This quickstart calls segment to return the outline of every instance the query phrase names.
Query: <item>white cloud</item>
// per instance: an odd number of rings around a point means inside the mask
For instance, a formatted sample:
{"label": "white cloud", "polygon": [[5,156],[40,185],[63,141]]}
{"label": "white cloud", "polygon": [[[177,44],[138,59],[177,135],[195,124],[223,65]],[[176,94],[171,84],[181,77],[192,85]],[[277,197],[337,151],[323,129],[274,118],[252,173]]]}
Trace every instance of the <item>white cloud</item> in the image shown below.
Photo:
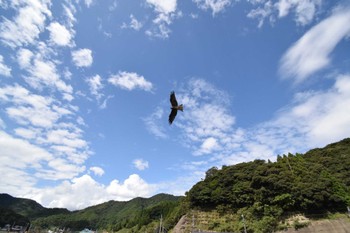
{"label": "white cloud", "polygon": [[151,37],[156,37],[164,39],[169,37],[169,35],[171,31],[168,26],[172,24],[172,23],[175,18],[181,17],[182,13],[180,12],[176,13],[177,4],[177,0],[147,0],[147,3],[154,7],[156,14],[157,12],[157,16],[153,21],[154,27],[150,29],[146,30],[146,35],[150,36]]}
{"label": "white cloud", "polygon": [[213,153],[214,151],[214,150],[218,149],[219,146],[218,145],[217,139],[213,137],[208,137],[210,138],[205,139],[200,147],[199,151],[196,153],[199,155]]}
{"label": "white cloud", "polygon": [[7,76],[5,77],[10,77],[11,75],[11,68],[4,64],[3,61],[3,57],[4,56],[0,55],[0,75]]}
{"label": "white cloud", "polygon": [[144,197],[148,197],[152,192],[153,187],[145,182],[140,176],[136,174],[132,174],[122,183],[121,183],[117,180],[113,180],[106,189],[108,194],[118,197],[119,200],[128,200],[132,198],[140,196]]}
{"label": "white cloud", "polygon": [[345,106],[350,105],[350,75],[342,75],[337,77],[334,86],[328,90],[303,92],[296,94],[292,103],[285,108],[280,110],[274,119],[260,124],[248,129],[233,130],[227,139],[225,146],[226,150],[222,150],[217,158],[220,159],[218,164],[232,164],[249,161],[256,159],[275,160],[277,154],[297,153],[303,153],[310,149],[322,147],[326,145],[343,139],[350,136],[350,113]]}
{"label": "white cloud", "polygon": [[98,103],[100,104],[99,107],[100,109],[104,109],[108,107],[107,106],[108,101],[114,97],[113,95],[110,95],[106,97],[102,102],[103,103]]}
{"label": "white cloud", "polygon": [[38,42],[37,47],[31,50],[22,48],[17,51],[17,61],[20,68],[24,71],[22,74],[24,81],[37,90],[41,91],[47,88],[61,92],[65,99],[69,101],[73,99],[72,92],[73,94],[73,88],[69,85],[64,82],[61,78],[60,72],[57,68],[56,61],[55,59],[51,59],[51,55],[55,53],[44,42]]}
{"label": "white cloud", "polygon": [[65,26],[57,22],[52,22],[47,28],[50,32],[50,40],[54,43],[60,46],[67,46],[71,45],[71,41],[73,36],[74,36],[74,32],[70,32]]}
{"label": "white cloud", "polygon": [[279,12],[279,18],[287,16],[292,9],[296,10],[295,11],[295,20],[297,24],[304,25],[308,24],[312,21],[316,14],[317,8],[319,8],[322,4],[322,0],[304,0],[300,1],[290,0],[281,0],[275,4]]}
{"label": "white cloud", "polygon": [[64,13],[66,17],[66,21],[70,28],[72,28],[75,22],[76,22],[76,18],[73,16],[76,14],[76,10],[75,6],[71,3],[70,2],[66,2],[67,5],[63,5]]}
{"label": "white cloud", "polygon": [[31,44],[35,43],[36,39],[38,39],[40,33],[44,30],[45,23],[46,17],[51,17],[51,13],[49,9],[50,1],[45,0],[41,1],[28,1],[24,3],[19,4],[13,3],[12,7],[16,9],[16,15],[13,20],[6,19],[5,17],[0,25],[0,39],[4,44],[13,48],[20,46]]}
{"label": "white cloud", "polygon": [[35,58],[30,66],[27,66],[27,69],[30,75],[25,77],[25,81],[34,88],[41,90],[45,87],[53,87],[62,92],[70,94],[74,91],[73,90],[72,86],[68,85],[63,81],[60,79],[60,75],[58,71],[57,72],[56,64],[53,62],[49,60],[44,60],[40,58]]}
{"label": "white cloud", "polygon": [[155,10],[158,12],[162,13],[167,14],[171,13],[175,11],[177,6],[177,0],[146,0],[147,2],[148,3],[155,7]]}
{"label": "white cloud", "polygon": [[[226,148],[229,144],[233,145],[231,135],[234,131],[235,117],[231,115],[228,109],[230,102],[230,97],[224,92],[219,90],[209,83],[201,79],[197,79],[193,78],[183,87],[176,93],[178,102],[184,104],[185,110],[178,115],[174,127],[179,127],[181,132],[178,137],[181,142],[192,150],[195,156],[202,155],[197,159],[203,159],[203,161],[198,161],[195,163],[187,163],[179,168],[191,172],[192,180],[194,175],[198,181],[207,169],[214,164],[222,161],[222,158],[226,158],[227,149]],[[146,126],[151,133],[158,137],[166,137],[166,131],[163,125],[167,123],[167,119],[163,119],[163,108],[159,107],[151,116],[145,119]],[[183,191],[183,183],[181,183],[178,192]],[[161,189],[167,187],[158,187]],[[167,102],[168,109],[170,110]],[[173,128],[170,130],[176,130]]]}
{"label": "white cloud", "polygon": [[3,0],[0,0],[0,7],[1,7],[5,9],[9,8],[8,7],[8,3]]}
{"label": "white cloud", "polygon": [[235,122],[235,117],[228,112],[229,96],[225,93],[219,90],[207,82],[201,79],[191,79],[183,92],[186,94],[178,93],[177,92],[178,102],[184,103],[185,109],[183,113],[177,117],[178,125],[185,133],[185,143],[191,142],[191,147],[193,147],[195,155],[199,155],[206,154],[213,149],[221,147],[223,142],[227,136],[227,135],[232,129]]}
{"label": "white cloud", "polygon": [[284,108],[277,112],[276,116],[272,119],[249,128],[235,128],[235,118],[228,110],[228,98],[224,93],[208,83],[199,79],[191,79],[182,91],[177,93],[178,101],[186,105],[185,111],[177,119],[177,123],[173,126],[181,129],[181,136],[184,140],[184,144],[193,150],[193,155],[202,155],[196,163],[184,163],[183,170],[203,172],[213,166],[230,165],[255,160],[253,159],[275,160],[278,154],[301,153],[313,148],[322,147],[330,143],[338,141],[350,136],[350,113],[347,108],[350,104],[350,74],[337,76],[333,87],[327,90],[309,91],[296,94],[293,101]]}
{"label": "white cloud", "polygon": [[116,0],[109,6],[108,10],[109,8],[109,11],[113,11],[117,8],[118,4]]}
{"label": "white cloud", "polygon": [[30,140],[35,139],[40,133],[40,128],[39,130],[34,128],[16,128],[15,131],[16,135],[17,135],[23,138]]}
{"label": "white cloud", "polygon": [[79,138],[80,132],[74,131],[70,131],[66,129],[56,129],[48,132],[46,140],[47,143],[61,145],[67,146],[70,148],[76,148],[85,147],[87,146],[87,142]]}
{"label": "white cloud", "polygon": [[[248,14],[247,17],[249,18],[258,19],[259,21],[258,27],[261,28],[263,25],[266,18],[272,14],[274,6],[273,5],[271,1],[269,1],[265,3],[263,7],[260,7],[256,9],[251,10]],[[272,18],[271,16],[270,21],[273,22],[273,17]]]}
{"label": "white cloud", "polygon": [[5,132],[0,131],[0,145],[1,149],[0,162],[0,170],[4,173],[2,177],[2,181],[0,184],[0,192],[9,193],[18,193],[18,190],[25,190],[29,189],[34,186],[38,179],[34,174],[30,174],[26,171],[34,169],[39,171],[44,164],[53,159],[53,155],[41,148],[37,146],[32,144],[25,140],[13,137]]}
{"label": "white cloud", "polygon": [[322,21],[311,29],[290,48],[288,50],[281,59],[280,72],[284,77],[289,77],[295,79],[295,82],[301,82],[314,73],[320,70],[331,63],[329,56],[339,42],[350,34],[350,11],[346,9],[344,10],[337,10],[329,17]]}
{"label": "white cloud", "polygon": [[0,117],[0,129],[5,129],[6,125],[2,119]]}
{"label": "white cloud", "polygon": [[151,91],[153,87],[152,83],[148,81],[142,76],[137,74],[138,73],[131,72],[119,71],[118,74],[113,75],[112,74],[108,80],[110,83],[123,89],[129,90],[140,89],[147,91]]}
{"label": "white cloud", "polygon": [[211,10],[213,15],[217,15],[216,14],[221,12],[222,11],[227,7],[230,5],[232,0],[193,0],[193,2],[195,2],[199,8],[206,10],[210,9]]}
{"label": "white cloud", "polygon": [[[36,184],[37,180],[35,177],[28,174],[23,170],[21,169],[13,168],[9,166],[2,166],[1,164],[7,165],[2,162],[1,161],[0,168],[3,173],[2,178],[2,179],[0,183],[0,192],[2,193],[6,193],[18,196],[19,197],[25,193],[31,191],[33,186]],[[21,189],[21,193],[17,192]],[[10,161],[10,164],[14,162]],[[21,163],[21,160],[17,162]],[[24,156],[27,155],[26,153]]]}
{"label": "white cloud", "polygon": [[87,67],[91,66],[93,61],[92,52],[90,49],[80,49],[72,52],[72,57],[74,64],[78,67]]}
{"label": "white cloud", "polygon": [[[149,132],[157,137],[162,138],[167,138],[167,135],[164,128],[160,122],[165,121],[163,118],[164,112],[162,108],[157,108],[150,116],[145,118],[144,121],[145,125]],[[169,110],[170,112],[170,107]]]}
{"label": "white cloud", "polygon": [[65,68],[63,72],[63,77],[67,80],[71,80],[72,74],[69,69],[70,68],[66,67]]}
{"label": "white cloud", "polygon": [[196,122],[195,122],[198,127],[196,129],[197,134],[203,137],[209,136],[216,133],[220,134],[219,132],[228,130],[235,122],[235,118],[230,115],[226,112],[225,106],[219,106],[215,103],[202,103],[204,104],[199,104],[196,108],[191,110],[188,117],[196,117]]}
{"label": "white cloud", "polygon": [[100,76],[98,75],[96,75],[92,77],[86,79],[87,84],[88,83],[90,90],[91,94],[95,96],[99,100],[102,96],[103,98],[103,93],[101,93],[101,91],[104,86],[102,83],[102,80]]}
{"label": "white cloud", "polygon": [[288,0],[281,0],[276,3],[276,6],[279,12],[279,17],[286,17],[284,16],[288,15],[290,8],[291,10],[292,2]]}
{"label": "white cloud", "polygon": [[146,161],[142,159],[136,159],[134,160],[133,161],[133,165],[139,170],[145,170],[145,169],[149,168],[149,164],[148,161]]}
{"label": "white cloud", "polygon": [[33,56],[33,54],[30,50],[21,48],[21,49],[18,50],[17,55],[17,60],[19,64],[21,69],[25,69],[29,67],[31,64],[31,60]]}
{"label": "white cloud", "polygon": [[138,197],[147,197],[155,191],[154,186],[146,183],[139,175],[135,174],[130,175],[127,179],[122,182],[115,180],[111,181],[108,186],[99,183],[90,176],[86,174],[79,177],[64,181],[59,185],[55,187],[50,187],[39,189],[35,189],[28,193],[23,194],[23,189],[20,196],[33,199],[37,201],[46,207],[63,207],[72,210],[82,209],[90,206],[99,204],[110,200],[125,201]]}
{"label": "white cloud", "polygon": [[[163,39],[169,38],[171,31],[166,23],[162,22],[163,23],[156,23],[156,21],[160,22],[162,21],[158,19],[164,18],[168,18],[168,16],[163,17],[159,18],[158,18],[153,21],[157,24],[157,27],[150,29],[145,31],[145,34],[150,37],[155,37]],[[162,16],[164,16],[163,14]]]}
{"label": "white cloud", "polygon": [[26,89],[20,86],[16,85],[17,86],[8,86],[0,89],[0,101],[7,103],[15,104],[16,105],[6,107],[6,113],[19,124],[26,125],[30,124],[34,126],[43,127],[53,127],[53,126],[61,116],[71,113],[69,112],[59,112],[60,109],[55,107],[53,103],[53,99],[49,97],[45,97],[33,94],[32,94]]}
{"label": "white cloud", "polygon": [[90,170],[91,171],[96,175],[99,176],[101,176],[105,173],[103,169],[99,167],[91,167]]}
{"label": "white cloud", "polygon": [[138,31],[143,27],[143,24],[139,21],[131,14],[130,16],[130,20],[131,20],[129,24],[129,25],[125,23],[123,23],[122,28],[130,28],[135,30]]}
{"label": "white cloud", "polygon": [[302,140],[310,148],[324,146],[325,144],[337,141],[349,136],[350,122],[350,113],[347,109],[347,107],[350,103],[350,75],[341,75],[338,76],[334,85],[332,88],[326,91],[298,93],[295,98],[295,103],[292,108],[283,111],[274,123],[276,125],[280,128],[284,125],[289,130],[302,135]]}
{"label": "white cloud", "polygon": [[246,15],[250,18],[258,19],[259,23],[258,27],[262,27],[263,23],[267,18],[272,24],[278,18],[282,18],[288,16],[292,11],[294,14],[294,20],[298,26],[299,25],[304,26],[311,23],[321,8],[323,0],[279,0],[274,3],[270,0],[248,0],[253,6],[257,6],[257,8],[253,9]]}
{"label": "white cloud", "polygon": [[[179,102],[184,103],[187,108],[179,118],[179,126],[184,138],[192,144],[193,151],[202,153],[203,161],[190,162],[183,164],[183,168],[189,171],[188,175],[177,180],[155,185],[149,184],[136,174],[131,175],[124,181],[113,180],[109,185],[100,184],[88,175],[78,177],[71,179],[75,168],[80,172],[84,169],[75,165],[71,166],[63,160],[53,159],[54,154],[49,153],[21,139],[15,139],[6,134],[1,134],[0,143],[8,155],[12,154],[14,149],[23,148],[23,153],[29,151],[37,152],[39,161],[53,161],[46,164],[50,166],[59,168],[49,170],[42,168],[30,179],[18,169],[7,166],[1,171],[6,171],[6,179],[16,181],[0,184],[0,190],[19,195],[18,186],[24,185],[20,195],[37,200],[46,207],[67,207],[71,209],[80,209],[110,200],[127,200],[139,196],[148,196],[160,191],[169,191],[169,186],[176,187],[170,191],[181,196],[194,182],[199,180],[207,169],[212,166],[250,161],[256,159],[267,159],[274,160],[277,154],[301,152],[311,148],[323,146],[329,143],[348,137],[350,126],[350,113],[347,109],[350,104],[350,75],[342,75],[337,77],[333,87],[328,90],[303,92],[296,94],[293,102],[281,111],[271,120],[247,129],[234,128],[235,117],[230,114],[229,107],[229,98],[227,94],[219,90],[209,83],[199,79],[192,79],[177,95]],[[52,179],[59,177],[63,178],[66,173],[70,176],[70,181],[64,181],[59,186],[41,189],[32,189],[37,177],[46,177]],[[47,136],[47,140],[53,144],[64,145],[64,140],[60,138],[74,139],[74,133],[60,129]],[[32,158],[22,157],[13,166],[40,166],[44,163],[32,162]],[[198,110],[200,106],[206,106],[204,110],[210,114],[206,121],[203,113],[197,112],[194,118],[186,115]],[[31,138],[31,131],[16,130],[21,134]],[[7,159],[12,157],[0,157],[1,164],[11,164]],[[141,160],[137,163],[135,159],[134,164],[145,167],[146,161]],[[97,175],[102,173],[98,168],[89,168]],[[79,141],[73,144],[65,149],[74,148],[74,145],[79,145]],[[17,179],[21,179],[21,184],[16,184]],[[65,171],[59,174],[59,170]]]}
{"label": "white cloud", "polygon": [[66,159],[57,157],[53,158],[55,159],[50,160],[47,164],[49,166],[47,169],[43,169],[36,172],[36,176],[41,179],[52,180],[54,181],[61,180],[69,179],[76,176],[85,170],[85,166],[81,166],[78,164],[71,163],[71,160]]}
{"label": "white cloud", "polygon": [[[0,143],[2,150],[0,159],[1,159],[1,167],[8,166],[14,168],[38,167],[40,167],[40,161],[44,160],[45,161],[49,161],[54,157],[49,153],[45,150],[30,143],[25,140],[15,138],[8,134],[0,130]],[[30,154],[32,156],[26,156]]]}
{"label": "white cloud", "polygon": [[[85,169],[81,165],[91,153],[86,141],[82,139],[83,131],[72,123],[66,122],[71,116],[75,116],[74,107],[69,105],[61,107],[61,103],[52,97],[34,94],[19,85],[7,86],[0,88],[0,101],[3,105],[6,113],[8,117],[20,126],[14,129],[15,134],[26,140],[34,147],[43,148],[51,155],[50,161],[36,163],[41,164],[39,169],[35,170],[35,176],[52,180],[72,178]],[[22,143],[18,140],[12,140],[15,142]],[[13,153],[16,153],[14,146]]]}
{"label": "white cloud", "polygon": [[[222,142],[235,123],[235,117],[230,114],[228,108],[230,101],[230,97],[224,92],[219,90],[209,83],[201,79],[192,78],[184,88],[179,90],[176,94],[178,103],[183,103],[185,110],[176,116],[175,125],[181,128],[184,132],[183,143],[193,149],[195,155],[199,155],[208,154],[211,150],[216,150],[222,146]],[[144,119],[144,122],[149,132],[159,138],[167,138],[168,133],[165,127],[168,121],[168,115],[170,112],[170,106],[168,102],[166,102],[166,107],[157,107],[153,113]],[[169,111],[165,113],[164,109],[168,109]]]}
{"label": "white cloud", "polygon": [[142,23],[137,20],[132,14],[130,17],[131,18],[130,27],[133,29],[137,31],[141,29],[143,25],[142,24]]}
{"label": "white cloud", "polygon": [[40,189],[35,190],[29,194],[25,195],[25,197],[33,199],[37,201],[46,207],[58,207],[67,208],[73,210],[81,209],[108,201],[111,196],[106,192],[104,185],[100,184],[94,180],[91,176],[87,175],[82,175],[84,176],[77,177],[70,180],[64,181],[59,185],[55,187],[46,188]]}
{"label": "white cloud", "polygon": [[85,3],[88,8],[93,4],[94,4],[94,0],[84,0]]}
{"label": "white cloud", "polygon": [[191,13],[189,16],[193,19],[198,19],[199,15],[194,13]]}

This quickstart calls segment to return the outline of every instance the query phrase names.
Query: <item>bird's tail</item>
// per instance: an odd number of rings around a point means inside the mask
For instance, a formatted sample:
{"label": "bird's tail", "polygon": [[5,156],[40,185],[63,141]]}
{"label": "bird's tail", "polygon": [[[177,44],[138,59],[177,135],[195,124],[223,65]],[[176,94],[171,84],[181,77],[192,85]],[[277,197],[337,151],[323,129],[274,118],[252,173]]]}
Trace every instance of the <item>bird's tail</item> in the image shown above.
{"label": "bird's tail", "polygon": [[178,110],[183,111],[183,104],[182,104],[178,106]]}

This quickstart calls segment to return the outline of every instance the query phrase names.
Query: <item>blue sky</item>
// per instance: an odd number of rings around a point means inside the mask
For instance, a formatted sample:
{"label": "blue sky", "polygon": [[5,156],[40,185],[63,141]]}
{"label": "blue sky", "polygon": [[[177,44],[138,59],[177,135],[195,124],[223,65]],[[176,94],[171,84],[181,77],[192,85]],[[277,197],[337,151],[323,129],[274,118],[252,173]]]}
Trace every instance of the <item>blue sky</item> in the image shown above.
{"label": "blue sky", "polygon": [[[350,23],[350,1],[302,0],[192,0],[187,1],[169,0],[67,0],[61,1],[39,0],[14,1],[0,0],[0,148],[0,167],[1,171],[0,192],[33,199],[47,207],[63,207],[74,210],[111,200],[129,200],[135,197],[148,197],[163,192],[181,196],[205,176],[205,171],[214,166],[231,165],[256,159],[275,160],[278,154],[304,152],[350,136]],[[169,94],[173,89],[176,93],[178,102],[184,104],[184,112],[179,112],[172,126],[167,123],[170,111]]]}

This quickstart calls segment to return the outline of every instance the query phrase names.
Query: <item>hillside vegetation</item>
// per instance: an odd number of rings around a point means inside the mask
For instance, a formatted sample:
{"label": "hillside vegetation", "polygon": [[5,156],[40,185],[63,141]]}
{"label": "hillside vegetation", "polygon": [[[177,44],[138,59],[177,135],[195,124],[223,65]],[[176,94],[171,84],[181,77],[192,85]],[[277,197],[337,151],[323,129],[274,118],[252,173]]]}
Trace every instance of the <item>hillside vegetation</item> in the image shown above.
{"label": "hillside vegetation", "polygon": [[42,206],[38,203],[32,200],[23,198],[19,198],[13,197],[7,194],[0,194],[0,227],[3,227],[4,224],[12,224],[15,222],[20,225],[24,225],[31,220],[52,215],[69,213],[68,209],[58,208],[46,208]]}
{"label": "hillside vegetation", "polygon": [[314,149],[304,154],[277,155],[277,162],[258,160],[220,168],[213,167],[207,171],[205,179],[197,183],[187,192],[185,197],[177,197],[165,194],[160,194],[150,198],[137,198],[125,202],[111,201],[81,210],[72,212],[64,209],[47,209],[30,200],[24,199],[17,199],[5,194],[0,195],[0,207],[29,218],[37,229],[57,227],[78,230],[86,228],[104,230],[122,233],[135,232],[153,232],[159,225],[159,220],[162,215],[164,226],[168,229],[172,229],[181,217],[186,216],[182,230],[189,233],[193,228],[203,230],[227,232],[242,232],[245,225],[248,233],[266,233],[291,227],[297,229],[308,224],[292,216],[304,216],[308,219],[334,217],[338,212],[345,213],[350,205],[350,139],[345,139],[320,149]]}
{"label": "hillside vegetation", "polygon": [[7,194],[0,194],[0,228],[7,224],[25,225],[30,221],[32,225],[32,231],[38,232],[42,229],[49,229],[62,228],[69,229],[73,231],[78,231],[85,228],[94,229],[101,229],[116,232],[137,232],[142,229],[143,232],[151,232],[159,226],[159,221],[162,216],[164,225],[168,229],[175,225],[180,216],[186,213],[181,208],[181,197],[165,194],[159,194],[149,198],[136,198],[129,201],[122,202],[116,201],[111,201],[81,210],[71,212],[66,209],[50,208],[46,208],[32,200],[13,197]]}
{"label": "hillside vegetation", "polygon": [[13,211],[12,210],[1,207],[0,208],[0,228],[4,227],[7,224],[12,224],[16,223],[18,225],[25,226],[29,221],[29,219],[28,218]]}
{"label": "hillside vegetation", "polygon": [[[331,144],[322,149],[314,149],[304,154],[291,154],[278,156],[276,162],[257,160],[232,166],[224,166],[220,169],[213,167],[207,171],[205,179],[197,183],[187,194],[187,199],[192,209],[211,211],[215,210],[219,213],[236,213],[236,218],[244,214],[249,232],[270,232],[278,228],[283,220],[294,213],[302,213],[310,217],[323,216],[333,212],[345,212],[350,203],[350,139],[345,139],[337,143]],[[225,231],[234,230],[239,231],[242,227],[238,224],[234,227],[230,227]]]}
{"label": "hillside vegetation", "polygon": [[111,201],[84,209],[79,211],[75,211],[68,214],[55,215],[44,218],[38,218],[32,223],[38,228],[49,228],[53,226],[63,228],[69,228],[72,230],[80,230],[85,228],[94,229],[104,229],[104,230],[117,232],[123,229],[129,229],[134,232],[138,232],[142,229],[143,233],[146,229],[150,229],[150,232],[158,226],[161,216],[164,220],[164,225],[169,228],[174,225],[178,219],[178,215],[185,214],[180,211],[180,197],[164,194],[159,194],[149,198],[136,198],[132,200],[123,202],[115,201]]}

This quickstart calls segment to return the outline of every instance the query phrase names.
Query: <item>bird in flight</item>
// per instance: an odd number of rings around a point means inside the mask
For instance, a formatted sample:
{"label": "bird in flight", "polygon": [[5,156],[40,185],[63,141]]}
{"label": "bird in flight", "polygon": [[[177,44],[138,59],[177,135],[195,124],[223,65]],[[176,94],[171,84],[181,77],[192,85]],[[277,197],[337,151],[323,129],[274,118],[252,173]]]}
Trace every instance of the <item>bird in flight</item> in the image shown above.
{"label": "bird in flight", "polygon": [[176,99],[175,93],[173,90],[170,95],[171,111],[170,115],[169,116],[169,124],[173,124],[172,123],[174,120],[177,114],[177,112],[178,110],[183,111],[183,105],[178,105],[178,103]]}

